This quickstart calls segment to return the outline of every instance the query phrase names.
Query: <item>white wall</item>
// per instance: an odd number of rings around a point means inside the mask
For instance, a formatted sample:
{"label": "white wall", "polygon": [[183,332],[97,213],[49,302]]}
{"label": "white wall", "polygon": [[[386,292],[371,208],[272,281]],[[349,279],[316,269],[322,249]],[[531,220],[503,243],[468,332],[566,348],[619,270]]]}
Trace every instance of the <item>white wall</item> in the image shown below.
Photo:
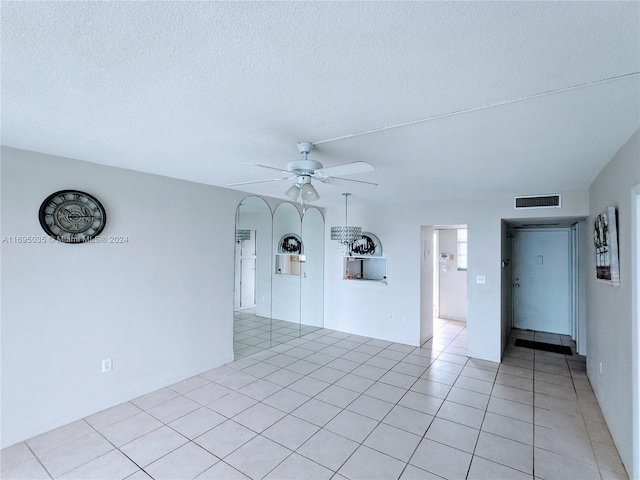
{"label": "white wall", "polygon": [[[631,231],[632,219],[631,190],[640,180],[640,135],[637,131],[602,171],[591,185],[589,191],[589,220],[587,227],[591,235],[596,216],[609,206],[615,206],[617,210],[620,274],[620,287],[614,287],[595,281],[595,249],[592,241],[588,245],[588,266],[587,297],[587,337],[588,347],[587,368],[589,378],[621,457],[629,473],[633,472],[632,458],[633,430],[632,421],[632,369],[630,364],[632,357],[632,312]],[[598,364],[603,361],[603,373],[598,373]]]}
{"label": "white wall", "polygon": [[587,277],[593,274],[592,271],[587,270],[588,257],[590,251],[588,245],[592,243],[592,230],[584,220],[577,223],[577,253],[576,251],[577,259],[577,313],[577,331],[576,346],[577,352],[581,355],[588,356],[587,327],[587,309],[586,305],[587,293]]}
{"label": "white wall", "polygon": [[[500,362],[503,347],[501,299],[501,237],[502,219],[540,217],[540,210],[526,212],[513,210],[513,194],[537,194],[549,192],[514,192],[514,193],[477,198],[455,199],[368,207],[349,204],[349,222],[377,235],[383,246],[383,254],[387,257],[388,285],[340,280],[342,259],[334,241],[326,233],[325,290],[325,327],[415,345],[420,344],[421,282],[421,231],[423,226],[467,224],[468,229],[467,332],[469,356]],[[550,217],[588,216],[588,199],[586,190],[563,191],[563,207],[559,209],[546,209],[543,214]],[[343,224],[344,210],[335,208],[326,211],[326,232],[331,226]],[[486,275],[486,284],[482,285],[475,283],[476,275]],[[393,314],[393,321],[389,320],[389,314]]]}
{"label": "white wall", "polygon": [[[2,237],[25,236],[36,239],[45,237],[45,243],[2,243],[2,307],[1,428],[4,447],[111,406],[184,379],[232,360],[233,314],[234,223],[236,207],[243,195],[239,192],[68,159],[3,147],[1,165]],[[107,225],[101,237],[127,236],[127,243],[99,243],[72,245],[49,241],[38,222],[39,205],[49,194],[69,187],[93,193],[107,209]],[[113,359],[113,371],[101,374],[101,362],[105,358]]]}
{"label": "white wall", "polygon": [[[439,269],[439,318],[462,321],[466,321],[467,313],[467,271],[457,269],[457,229],[439,229],[439,243],[438,262],[437,266]],[[454,254],[453,260],[441,261],[440,254]]]}
{"label": "white wall", "polygon": [[[337,248],[339,243],[330,240],[330,227],[344,225],[344,209],[327,209],[325,216],[325,327],[386,340],[414,345],[418,345],[420,340],[420,226],[414,226],[409,215],[402,208],[399,213],[396,207],[349,208],[349,224],[358,225],[377,236],[382,245],[382,253],[387,259],[387,283],[343,280],[343,253]],[[401,226],[403,235],[392,233]],[[393,321],[389,320],[389,315],[393,315]]]}

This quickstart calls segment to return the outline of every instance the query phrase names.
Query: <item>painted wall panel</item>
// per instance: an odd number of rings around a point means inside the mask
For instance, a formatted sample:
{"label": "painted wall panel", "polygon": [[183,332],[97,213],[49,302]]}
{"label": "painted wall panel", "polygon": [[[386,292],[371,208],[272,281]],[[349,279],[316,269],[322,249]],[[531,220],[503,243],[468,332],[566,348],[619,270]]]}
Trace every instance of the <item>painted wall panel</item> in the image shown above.
{"label": "painted wall panel", "polygon": [[[234,235],[235,209],[243,195],[238,192],[69,159],[2,147],[2,236],[39,239],[45,235],[38,222],[38,210],[43,199],[59,189],[74,188],[94,194],[107,209],[107,225],[102,234],[105,243],[70,245],[44,239],[43,243],[2,243],[2,353],[2,443],[3,447],[184,379],[232,360]],[[101,373],[101,360],[112,358],[113,371]]]}
{"label": "painted wall panel", "polygon": [[[615,206],[617,211],[620,275],[620,287],[614,287],[595,280],[595,248],[592,240],[587,243],[587,341],[588,345],[587,372],[591,383],[621,457],[629,473],[633,472],[632,461],[633,429],[630,420],[632,416],[632,381],[630,363],[632,356],[632,312],[631,231],[632,219],[631,190],[640,180],[640,135],[637,131],[602,171],[591,185],[589,191],[589,220],[587,224],[587,236],[592,239],[595,217],[608,207]],[[598,368],[599,362],[603,363],[602,374]]]}

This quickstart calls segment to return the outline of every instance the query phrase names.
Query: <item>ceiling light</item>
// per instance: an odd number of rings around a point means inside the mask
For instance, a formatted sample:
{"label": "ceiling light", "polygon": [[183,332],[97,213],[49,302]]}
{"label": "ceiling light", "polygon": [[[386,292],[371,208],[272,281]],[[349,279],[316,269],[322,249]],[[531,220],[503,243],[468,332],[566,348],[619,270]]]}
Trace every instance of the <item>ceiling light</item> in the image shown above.
{"label": "ceiling light", "polygon": [[331,227],[331,239],[336,240],[342,244],[348,246],[361,237],[361,227],[351,226],[348,225],[347,214],[347,206],[348,196],[352,195],[349,193],[342,193],[345,197],[345,222],[344,226]]}
{"label": "ceiling light", "polygon": [[311,183],[311,175],[300,175],[297,179],[297,183],[291,186],[285,193],[286,196],[295,201],[299,199],[302,204],[313,202],[319,199],[320,197],[318,193]]}
{"label": "ceiling light", "polygon": [[304,202],[311,202],[315,201],[319,199],[319,195],[315,189],[310,183],[302,184],[301,191],[301,197]]}
{"label": "ceiling light", "polygon": [[297,184],[293,184],[284,194],[293,200],[296,202],[300,194],[300,186]]}

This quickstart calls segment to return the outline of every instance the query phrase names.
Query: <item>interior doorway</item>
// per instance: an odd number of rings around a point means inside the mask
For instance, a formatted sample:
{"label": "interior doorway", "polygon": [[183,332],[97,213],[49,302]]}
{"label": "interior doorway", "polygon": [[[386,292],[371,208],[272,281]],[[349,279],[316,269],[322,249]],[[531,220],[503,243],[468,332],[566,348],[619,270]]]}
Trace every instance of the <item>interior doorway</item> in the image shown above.
{"label": "interior doorway", "polygon": [[574,336],[571,314],[572,293],[570,261],[570,228],[541,228],[539,229],[516,229],[513,244],[513,326],[520,329]]}
{"label": "interior doorway", "polygon": [[[457,330],[464,329],[466,323],[467,303],[466,276],[467,252],[466,225],[422,225],[420,232],[421,251],[420,262],[420,344],[423,345],[434,337],[434,331],[444,323],[465,322],[451,326]],[[453,288],[449,283],[445,283],[445,292],[441,292],[442,274],[452,273],[457,277]],[[458,310],[459,314],[452,314],[456,318],[442,320],[443,306],[445,316],[453,311],[450,307]],[[458,230],[463,230],[464,235],[458,234]]]}
{"label": "interior doorway", "polygon": [[586,218],[582,217],[503,219],[502,254],[502,269],[503,273],[501,290],[503,337],[503,348],[506,344],[511,327],[568,336],[576,343],[576,351],[581,355],[587,356],[586,327],[586,305],[587,237]]}
{"label": "interior doorway", "polygon": [[434,318],[467,322],[467,225],[456,225],[454,226],[439,226],[434,230],[433,289],[433,304]]}

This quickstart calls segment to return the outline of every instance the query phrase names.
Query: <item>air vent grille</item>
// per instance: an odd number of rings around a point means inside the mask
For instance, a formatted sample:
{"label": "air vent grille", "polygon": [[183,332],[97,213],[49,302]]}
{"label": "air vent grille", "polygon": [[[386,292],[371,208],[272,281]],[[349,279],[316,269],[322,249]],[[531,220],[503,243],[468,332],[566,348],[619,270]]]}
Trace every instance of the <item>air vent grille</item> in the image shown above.
{"label": "air vent grille", "polygon": [[551,195],[522,196],[514,197],[514,208],[517,209],[546,208],[561,208],[561,195],[557,194]]}

